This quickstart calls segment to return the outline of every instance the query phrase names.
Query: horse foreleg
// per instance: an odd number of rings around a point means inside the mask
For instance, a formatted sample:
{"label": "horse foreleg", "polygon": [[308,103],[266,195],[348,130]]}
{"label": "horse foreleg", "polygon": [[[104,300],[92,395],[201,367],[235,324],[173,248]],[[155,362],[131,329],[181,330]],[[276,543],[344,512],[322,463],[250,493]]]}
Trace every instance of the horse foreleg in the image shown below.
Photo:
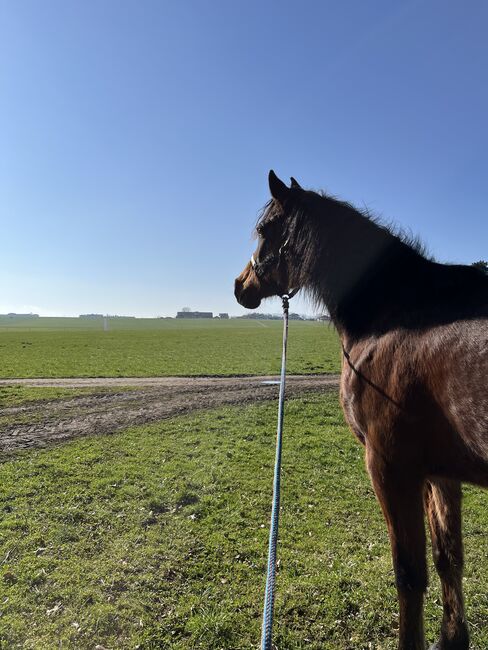
{"label": "horse foreleg", "polygon": [[386,519],[390,540],[398,595],[400,615],[398,650],[425,650],[425,642],[423,626],[423,596],[427,586],[427,572],[425,554],[425,533],[423,517],[423,481],[408,474],[404,467],[386,463],[382,454],[377,454],[367,449],[367,464],[374,488]]}
{"label": "horse foreleg", "polygon": [[440,640],[431,650],[467,650],[469,646],[469,637],[465,619],[462,586],[463,555],[461,525],[461,487],[459,481],[437,480],[427,483],[425,493],[425,506],[428,517],[432,542],[434,563],[440,578],[442,587],[443,609],[443,617]]}

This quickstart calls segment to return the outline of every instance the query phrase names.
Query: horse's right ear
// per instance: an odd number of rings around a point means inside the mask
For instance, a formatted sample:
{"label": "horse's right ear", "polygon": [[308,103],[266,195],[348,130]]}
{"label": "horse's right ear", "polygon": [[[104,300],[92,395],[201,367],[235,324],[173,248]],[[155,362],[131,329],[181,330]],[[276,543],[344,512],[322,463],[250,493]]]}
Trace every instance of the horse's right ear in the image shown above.
{"label": "horse's right ear", "polygon": [[289,193],[289,189],[276,175],[273,170],[270,170],[268,178],[270,192],[272,197],[277,200],[283,203],[286,199]]}

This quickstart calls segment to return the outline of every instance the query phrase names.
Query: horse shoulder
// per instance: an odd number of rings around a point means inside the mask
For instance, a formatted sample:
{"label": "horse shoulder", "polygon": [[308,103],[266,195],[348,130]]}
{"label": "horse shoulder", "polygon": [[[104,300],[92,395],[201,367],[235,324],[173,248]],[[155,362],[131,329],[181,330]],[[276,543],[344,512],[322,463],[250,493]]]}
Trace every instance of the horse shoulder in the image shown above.
{"label": "horse shoulder", "polygon": [[361,442],[365,442],[373,429],[386,429],[390,427],[385,422],[385,417],[391,408],[396,409],[396,398],[398,393],[397,380],[402,374],[399,364],[393,365],[395,377],[390,376],[389,372],[392,368],[391,358],[400,344],[397,336],[372,337],[354,343],[347,349],[347,341],[343,341],[344,352],[342,362],[340,393],[345,418],[350,427]]}

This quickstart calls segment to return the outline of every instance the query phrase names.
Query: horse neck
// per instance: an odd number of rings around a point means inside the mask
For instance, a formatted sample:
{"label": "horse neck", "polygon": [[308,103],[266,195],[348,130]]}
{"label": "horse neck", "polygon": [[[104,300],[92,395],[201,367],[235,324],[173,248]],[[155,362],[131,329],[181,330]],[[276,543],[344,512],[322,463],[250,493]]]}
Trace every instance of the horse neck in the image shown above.
{"label": "horse neck", "polygon": [[309,289],[316,300],[326,306],[338,330],[353,338],[364,335],[385,321],[391,312],[400,310],[402,299],[400,294],[411,291],[412,284],[428,262],[419,254],[387,230],[381,227],[346,204],[316,195],[312,202],[313,212],[305,221],[311,225],[304,258],[306,262],[302,271],[302,285]]}

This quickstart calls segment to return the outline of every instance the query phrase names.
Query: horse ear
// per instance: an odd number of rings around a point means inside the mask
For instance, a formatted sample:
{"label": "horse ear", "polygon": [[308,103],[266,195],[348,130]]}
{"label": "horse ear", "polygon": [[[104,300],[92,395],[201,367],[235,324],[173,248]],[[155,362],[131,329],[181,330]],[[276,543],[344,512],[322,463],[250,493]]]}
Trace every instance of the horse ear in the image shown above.
{"label": "horse ear", "polygon": [[298,189],[302,189],[300,185],[293,176],[289,179],[291,180],[291,188]]}
{"label": "horse ear", "polygon": [[283,202],[287,197],[289,193],[289,189],[276,175],[273,170],[270,170],[268,178],[270,192],[272,197],[278,201]]}

